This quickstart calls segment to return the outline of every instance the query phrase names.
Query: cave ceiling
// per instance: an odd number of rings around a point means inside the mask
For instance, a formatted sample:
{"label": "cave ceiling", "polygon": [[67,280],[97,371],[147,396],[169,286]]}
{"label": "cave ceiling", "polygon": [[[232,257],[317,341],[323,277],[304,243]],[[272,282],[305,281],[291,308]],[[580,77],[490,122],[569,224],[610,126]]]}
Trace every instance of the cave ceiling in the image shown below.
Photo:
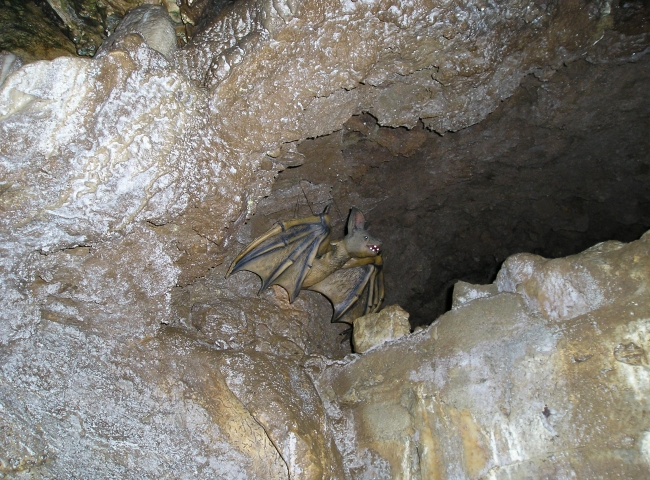
{"label": "cave ceiling", "polygon": [[[239,152],[252,152],[251,165],[263,182],[249,194],[249,204],[232,232],[241,244],[268,228],[274,221],[315,213],[332,203],[334,226],[341,236],[348,210],[354,205],[366,212],[373,232],[384,240],[388,303],[399,303],[411,312],[413,325],[429,323],[449,307],[450,287],[458,280],[490,282],[506,257],[521,250],[556,257],[575,253],[605,239],[632,240],[650,226],[649,71],[647,57],[649,4],[641,1],[595,2],[522,2],[500,7],[489,2],[474,2],[454,10],[442,2],[419,24],[409,18],[430,5],[418,1],[401,14],[381,3],[367,11],[352,8],[343,18],[333,18],[328,2],[293,3],[269,12],[264,2],[184,1],[163,3],[175,24],[178,44],[177,64],[200,86],[208,90],[212,111],[242,113],[214,118],[221,139]],[[127,11],[142,2],[136,0],[52,1],[5,2],[1,10],[3,30],[0,48],[18,53],[26,61],[69,55],[91,56]],[[198,226],[212,210],[200,207],[186,212],[187,221],[202,236],[212,236],[209,227]],[[277,70],[278,57],[309,64],[300,70]],[[434,25],[444,25],[442,36],[423,40],[421,35]],[[205,269],[185,270],[185,284],[205,273]],[[352,55],[340,69],[330,57]],[[570,23],[576,39],[568,43],[564,33]],[[373,24],[382,25],[380,36]]]}

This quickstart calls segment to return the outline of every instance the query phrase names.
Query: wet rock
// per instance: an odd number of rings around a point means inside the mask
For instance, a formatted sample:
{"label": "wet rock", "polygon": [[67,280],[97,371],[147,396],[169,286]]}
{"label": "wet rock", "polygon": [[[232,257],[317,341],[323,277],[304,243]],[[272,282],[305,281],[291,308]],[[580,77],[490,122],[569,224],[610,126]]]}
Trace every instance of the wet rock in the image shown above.
{"label": "wet rock", "polygon": [[47,16],[34,1],[20,2],[3,2],[0,6],[0,23],[2,27],[0,34],[0,51],[6,51],[11,52],[27,61],[46,59],[50,60],[62,56],[71,56],[76,54],[75,44]]}
{"label": "wet rock", "polygon": [[407,312],[397,305],[391,305],[384,308],[379,312],[366,315],[353,320],[352,341],[354,352],[359,353],[363,353],[371,349],[399,338],[410,333],[410,325],[408,320],[409,316]]}
{"label": "wet rock", "polygon": [[[650,298],[647,287],[650,276],[650,231],[639,240],[628,244],[610,242],[566,259],[526,261],[521,254],[507,260],[498,278],[527,278],[516,288],[473,300],[442,316],[429,328],[344,362],[328,365],[316,380],[350,478],[458,478],[548,476],[557,478],[615,476],[644,479],[650,472],[648,417],[650,387],[645,353],[649,345]],[[531,283],[535,277],[538,295],[546,291],[548,304],[567,305],[567,297],[575,298],[581,309],[550,310],[530,301]]]}
{"label": "wet rock", "polygon": [[331,305],[321,294],[303,290],[293,303],[289,303],[288,294],[282,287],[274,286],[258,295],[260,281],[256,275],[247,272],[224,279],[227,265],[223,265],[201,278],[182,288],[175,289],[172,293],[172,303],[177,321],[198,338],[220,350],[235,351],[246,349],[300,362],[311,356],[323,355],[332,358],[341,358],[350,353],[350,344],[341,343],[340,333],[346,329],[346,325],[329,323],[333,313]]}
{"label": "wet rock", "polygon": [[[0,5],[0,17],[4,29],[0,36],[0,50],[4,49],[17,53],[27,61],[32,61],[74,55],[92,57],[128,12],[144,4],[145,8],[153,6],[142,0],[77,0],[73,2],[58,0],[36,0],[25,2],[7,1]],[[222,2],[164,0],[157,3],[169,14],[173,23],[174,37],[184,44],[196,31],[196,25],[202,24],[205,15],[212,15],[230,1],[226,0]]]}
{"label": "wet rock", "polygon": [[14,54],[9,52],[2,52],[0,55],[0,86],[8,76],[12,73],[17,70],[23,65],[23,61],[18,57]]}
{"label": "wet rock", "polygon": [[479,298],[486,298],[494,295],[498,293],[498,288],[495,284],[485,285],[474,285],[459,280],[454,286],[452,304],[452,311]]}
{"label": "wet rock", "polygon": [[[145,218],[161,223],[186,207],[187,195],[183,188],[197,168],[194,157],[183,152],[193,140],[184,134],[201,123],[196,113],[204,105],[202,93],[177,74],[163,58],[148,49],[140,40],[129,55],[120,50],[95,61],[78,58],[65,58],[27,65],[6,80],[0,92],[0,110],[3,138],[1,172],[5,187],[2,220],[3,234],[32,238],[30,245],[45,251],[108,237],[129,226],[134,219]],[[27,130],[24,125],[34,122],[39,121]]]}
{"label": "wet rock", "polygon": [[[245,112],[246,135],[239,135],[240,118],[222,117],[223,131],[233,133],[226,141],[239,143],[248,138],[257,138],[266,144],[292,141],[336,131],[351,115],[366,111],[378,119],[381,125],[415,127],[420,118],[428,128],[441,133],[458,130],[482,120],[504,99],[510,96],[526,73],[549,66],[555,67],[578,56],[601,36],[608,24],[610,8],[583,8],[580,2],[548,3],[540,6],[533,2],[508,2],[504,4],[449,2],[441,4],[424,0],[400,7],[379,2],[322,2],[297,6],[291,2],[239,2],[219,16],[180,53],[178,58],[188,75],[211,88],[213,110]],[[274,105],[268,112],[260,106],[266,103]],[[297,58],[295,64],[285,62],[286,58]]]}
{"label": "wet rock", "polygon": [[[235,478],[286,478],[287,466],[264,430],[208,366],[216,349],[205,347],[190,328],[171,335],[164,324],[182,323],[172,294],[179,282],[190,282],[224,261],[218,245],[225,235],[225,227],[239,212],[237,198],[239,165],[227,161],[227,149],[204,139],[215,139],[200,112],[205,106],[205,94],[175,70],[165,58],[148,47],[140,37],[130,36],[112,51],[97,59],[64,58],[26,65],[6,78],[0,91],[1,169],[0,242],[1,299],[2,387],[2,473],[18,476],[30,468],[39,468],[40,476],[82,475],[125,476],[127,471],[150,477],[194,475]],[[211,212],[211,222],[196,222],[196,211]],[[183,220],[177,219],[182,210],[190,210]],[[230,410],[219,415],[217,404]],[[165,227],[173,217],[178,222]]]}
{"label": "wet rock", "polygon": [[177,47],[177,40],[174,25],[166,9],[162,6],[150,5],[141,5],[129,11],[120,22],[114,31],[102,44],[97,52],[97,56],[112,50],[128,35],[135,34],[141,36],[149,47],[157,51],[170,60]]}
{"label": "wet rock", "polygon": [[33,475],[37,468],[39,476],[85,475],[107,477],[139,475],[148,478],[195,476],[221,478],[287,478],[286,466],[266,432],[231,391],[213,366],[219,362],[218,353],[172,330],[167,330],[154,337],[118,339],[105,334],[87,333],[81,328],[45,320],[35,336],[3,347],[0,392],[2,398],[0,472],[10,476]]}
{"label": "wet rock", "polygon": [[615,299],[622,302],[627,300],[627,296],[636,296],[639,292],[631,288],[637,284],[639,278],[643,278],[650,273],[643,257],[647,254],[645,242],[641,241],[626,245],[620,242],[610,241],[595,246],[580,254],[581,261],[577,264],[572,257],[550,260],[528,254],[521,254],[510,257],[504,264],[497,277],[496,284],[500,292],[517,292],[524,298],[530,308],[553,320],[564,320],[588,313],[611,304]]}
{"label": "wet rock", "polygon": [[217,368],[224,375],[227,385],[267,433],[285,464],[288,474],[283,478],[303,478],[307,479],[340,478],[344,477],[342,461],[329,430],[322,402],[302,364],[283,361],[271,355],[262,355],[254,353],[240,352],[224,356]]}

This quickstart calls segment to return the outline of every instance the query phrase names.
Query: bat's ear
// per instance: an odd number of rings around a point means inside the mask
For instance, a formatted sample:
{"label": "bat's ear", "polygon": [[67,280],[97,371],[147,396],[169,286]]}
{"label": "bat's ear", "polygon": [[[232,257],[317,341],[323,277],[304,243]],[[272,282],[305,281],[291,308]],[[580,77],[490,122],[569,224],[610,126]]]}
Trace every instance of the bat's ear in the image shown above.
{"label": "bat's ear", "polygon": [[364,229],[365,219],[363,213],[355,207],[351,209],[347,226],[348,233],[350,233],[356,229]]}

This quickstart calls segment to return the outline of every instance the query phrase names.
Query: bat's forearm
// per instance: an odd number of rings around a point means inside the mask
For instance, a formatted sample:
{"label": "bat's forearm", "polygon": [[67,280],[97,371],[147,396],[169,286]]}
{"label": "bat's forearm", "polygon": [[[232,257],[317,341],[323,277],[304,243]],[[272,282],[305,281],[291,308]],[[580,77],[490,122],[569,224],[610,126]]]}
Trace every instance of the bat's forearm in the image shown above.
{"label": "bat's forearm", "polygon": [[355,258],[350,258],[341,268],[347,269],[348,268],[352,268],[371,264],[379,266],[383,265],[383,260],[381,254],[373,257]]}

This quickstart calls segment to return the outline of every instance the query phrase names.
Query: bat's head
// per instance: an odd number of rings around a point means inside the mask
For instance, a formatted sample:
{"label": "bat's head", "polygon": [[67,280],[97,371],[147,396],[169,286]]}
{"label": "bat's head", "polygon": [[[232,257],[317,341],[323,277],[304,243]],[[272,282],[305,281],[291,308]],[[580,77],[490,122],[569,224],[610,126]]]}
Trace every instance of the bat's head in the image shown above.
{"label": "bat's head", "polygon": [[356,258],[369,257],[378,255],[381,250],[381,241],[373,236],[364,228],[365,224],[365,219],[361,211],[353,207],[350,214],[347,227],[348,232],[344,240],[346,248],[351,257]]}

